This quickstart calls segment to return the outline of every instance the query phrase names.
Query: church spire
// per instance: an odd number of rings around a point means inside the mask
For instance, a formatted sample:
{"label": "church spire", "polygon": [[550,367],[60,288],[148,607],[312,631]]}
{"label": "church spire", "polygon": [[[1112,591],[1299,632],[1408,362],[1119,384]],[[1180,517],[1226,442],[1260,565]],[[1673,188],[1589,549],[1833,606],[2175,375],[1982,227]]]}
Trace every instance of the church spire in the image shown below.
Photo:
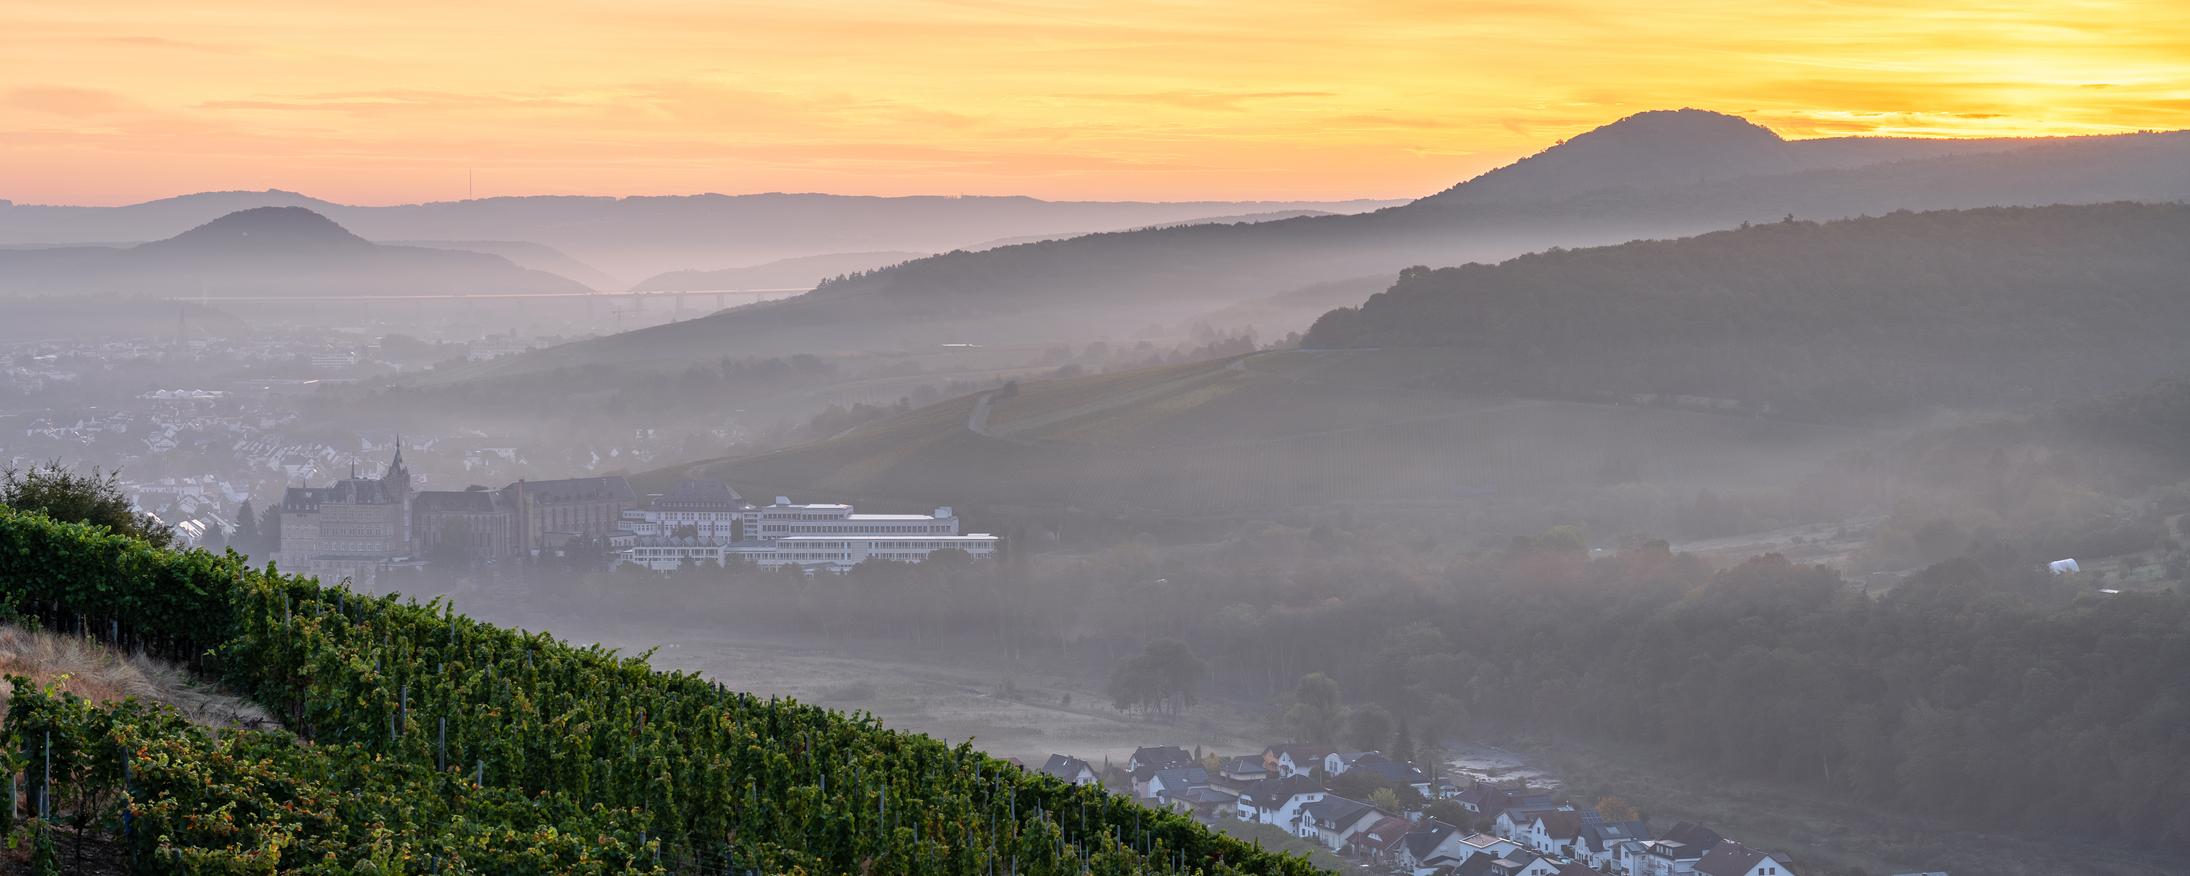
{"label": "church spire", "polygon": [[395,444],[395,451],[387,470],[383,477],[383,481],[393,484],[398,493],[408,494],[410,487],[410,476],[404,465],[402,457],[402,443],[400,433],[397,434]]}

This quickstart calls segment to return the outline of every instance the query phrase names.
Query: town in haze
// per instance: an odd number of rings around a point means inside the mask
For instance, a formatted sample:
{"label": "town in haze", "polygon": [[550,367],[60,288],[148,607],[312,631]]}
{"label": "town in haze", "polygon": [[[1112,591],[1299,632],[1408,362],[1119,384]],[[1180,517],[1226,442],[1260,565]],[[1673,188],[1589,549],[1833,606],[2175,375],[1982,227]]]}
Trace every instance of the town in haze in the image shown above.
{"label": "town in haze", "polygon": [[702,874],[1609,876],[2155,876],[2190,873],[2190,214],[2190,7],[2152,0],[2087,3],[1458,3],[526,3],[428,9],[122,1],[0,14],[0,507],[0,874]]}

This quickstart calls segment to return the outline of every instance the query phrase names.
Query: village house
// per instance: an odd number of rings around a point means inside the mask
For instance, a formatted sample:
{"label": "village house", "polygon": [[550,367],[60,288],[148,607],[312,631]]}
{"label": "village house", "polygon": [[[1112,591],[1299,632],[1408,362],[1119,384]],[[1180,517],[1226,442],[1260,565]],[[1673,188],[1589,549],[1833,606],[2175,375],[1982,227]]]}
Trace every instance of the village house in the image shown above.
{"label": "village house", "polygon": [[1529,821],[1521,838],[1535,851],[1541,854],[1572,858],[1585,821],[1600,821],[1595,811],[1555,810],[1535,814]]}
{"label": "village house", "polygon": [[1145,782],[1136,779],[1137,790],[1142,798],[1168,804],[1175,798],[1183,798],[1189,790],[1209,788],[1209,772],[1203,767],[1193,766],[1153,770]]}
{"label": "village house", "polygon": [[1473,856],[1462,862],[1454,871],[1455,876],[1556,876],[1561,864],[1523,849],[1494,856],[1487,854]]}
{"label": "village house", "polygon": [[1433,819],[1426,819],[1402,837],[1399,845],[1392,852],[1392,864],[1404,871],[1411,871],[1431,866],[1428,861],[1442,857],[1457,862],[1462,857],[1451,854],[1464,833],[1453,825]]}
{"label": "village house", "polygon": [[1693,872],[1696,865],[1710,849],[1723,842],[1723,838],[1709,827],[1689,822],[1680,822],[1656,839],[1642,842],[1628,858],[1626,876],[1674,876]]}
{"label": "village house", "polygon": [[1472,858],[1486,855],[1493,859],[1526,850],[1522,845],[1509,840],[1481,833],[1470,834],[1461,832],[1443,822],[1425,822],[1425,828],[1409,835],[1406,840],[1402,863],[1409,870],[1456,866]]}
{"label": "village house", "polygon": [[1333,751],[1325,755],[1323,762],[1323,768],[1327,776],[1335,777],[1344,773],[1353,762],[1366,755],[1377,754],[1372,751]]}
{"label": "village house", "polygon": [[1279,777],[1309,776],[1324,765],[1325,758],[1333,751],[1329,747],[1306,744],[1286,744],[1267,747],[1264,753],[1265,768],[1273,775]]}
{"label": "village house", "polygon": [[1236,783],[1247,783],[1270,777],[1272,773],[1261,757],[1253,754],[1223,759],[1219,772],[1221,778]]}
{"label": "village house", "polygon": [[1781,857],[1731,841],[1724,841],[1713,846],[1694,866],[1693,872],[1702,876],[1793,876],[1794,872]]}
{"label": "village house", "polygon": [[1508,808],[1538,809],[1554,808],[1554,795],[1549,792],[1525,787],[1504,787],[1476,780],[1453,797],[1465,810],[1486,821],[1493,821]]}
{"label": "village house", "polygon": [[1294,832],[1302,838],[1315,840],[1334,852],[1343,849],[1354,834],[1381,820],[1389,815],[1364,802],[1333,795],[1300,807]]}
{"label": "village house", "polygon": [[1052,754],[1039,772],[1059,779],[1073,785],[1086,786],[1100,784],[1100,776],[1090,764],[1083,760],[1062,754]]}
{"label": "village house", "polygon": [[1327,792],[1317,783],[1304,776],[1265,779],[1247,787],[1236,801],[1238,817],[1243,820],[1289,827],[1297,823],[1300,806],[1325,798]]}
{"label": "village house", "polygon": [[1396,864],[1397,855],[1406,835],[1417,829],[1417,823],[1403,816],[1388,815],[1358,831],[1348,841],[1346,853],[1355,860],[1374,865],[1389,866]]}
{"label": "village house", "polygon": [[[1351,773],[1372,775],[1384,783],[1396,787],[1407,787],[1424,796],[1429,796],[1431,789],[1429,779],[1423,771],[1410,764],[1396,761],[1376,752],[1364,752],[1350,760],[1342,763],[1339,771],[1330,774]],[[1327,764],[1338,756],[1325,759]]]}
{"label": "village house", "polygon": [[1575,810],[1572,804],[1564,801],[1540,806],[1516,806],[1504,809],[1492,821],[1494,834],[1518,842],[1528,847],[1534,847],[1530,835],[1531,825],[1539,815],[1554,812]]}
{"label": "village house", "polygon": [[1651,837],[1646,823],[1640,821],[1618,822],[1584,822],[1576,843],[1573,856],[1599,871],[1625,872],[1626,858]]}
{"label": "village house", "polygon": [[1483,833],[1475,833],[1460,837],[1448,846],[1444,854],[1455,864],[1478,858],[1493,860],[1503,859],[1516,860],[1528,851],[1525,846],[1512,840]]}
{"label": "village house", "polygon": [[1154,746],[1137,748],[1127,762],[1127,771],[1137,773],[1145,769],[1170,769],[1198,765],[1194,756],[1183,748],[1175,746]]}

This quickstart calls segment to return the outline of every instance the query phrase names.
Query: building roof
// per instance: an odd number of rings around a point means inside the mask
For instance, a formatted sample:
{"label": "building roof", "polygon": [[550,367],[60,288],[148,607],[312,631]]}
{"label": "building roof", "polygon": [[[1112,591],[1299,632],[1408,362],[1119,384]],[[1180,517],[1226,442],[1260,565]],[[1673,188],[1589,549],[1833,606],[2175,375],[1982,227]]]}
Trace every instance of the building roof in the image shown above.
{"label": "building roof", "polygon": [[466,490],[462,491],[421,491],[413,497],[413,512],[478,513],[493,513],[504,509],[498,493],[486,490]]}
{"label": "building roof", "polygon": [[1530,821],[1541,822],[1544,826],[1544,834],[1553,839],[1571,839],[1579,836],[1583,823],[1581,813],[1570,810],[1555,810],[1536,814]]}
{"label": "building roof", "polygon": [[667,491],[652,498],[651,507],[664,510],[737,511],[743,503],[742,497],[724,481],[710,479],[685,479],[677,482]]}
{"label": "building roof", "polygon": [[327,504],[358,505],[379,505],[396,504],[401,500],[393,486],[379,479],[349,478],[337,481],[328,487],[290,487],[285,490],[282,505],[285,511],[310,511]]}
{"label": "building roof", "polygon": [[1432,819],[1423,822],[1414,830],[1405,835],[1402,840],[1402,844],[1411,855],[1420,860],[1448,838],[1457,833],[1458,829],[1450,824]]}
{"label": "building roof", "polygon": [[1329,746],[1296,743],[1269,746],[1265,752],[1273,757],[1282,758],[1289,755],[1296,765],[1322,761],[1329,754],[1333,751]]}
{"label": "building roof", "polygon": [[620,476],[534,481],[521,481],[511,488],[521,487],[526,497],[535,504],[592,501],[615,501],[636,502],[637,496],[627,480]]}
{"label": "building roof", "polygon": [[1581,829],[1580,836],[1596,848],[1603,849],[1622,841],[1648,839],[1649,835],[1647,824],[1641,821],[1615,822],[1584,822]]}
{"label": "building roof", "polygon": [[1182,747],[1174,746],[1153,746],[1137,748],[1130,757],[1129,762],[1137,766],[1154,766],[1160,769],[1187,766],[1195,762],[1193,756]]}
{"label": "building roof", "polygon": [[1195,766],[1193,767],[1178,767],[1156,770],[1150,778],[1151,781],[1160,781],[1168,788],[1185,788],[1197,786],[1207,786],[1209,779],[1208,771],[1204,767]]}
{"label": "building roof", "polygon": [[1699,823],[1682,821],[1670,828],[1657,839],[1679,844],[1687,855],[1701,856],[1705,852],[1722,842],[1723,838],[1715,831]]}
{"label": "building roof", "polygon": [[1077,780],[1083,771],[1090,775],[1096,774],[1094,770],[1086,761],[1063,754],[1052,754],[1038,772],[1070,782]]}
{"label": "building roof", "polygon": [[1171,799],[1199,805],[1222,805],[1235,803],[1236,798],[1232,795],[1208,786],[1196,786],[1176,795],[1171,795]]}
{"label": "building roof", "polygon": [[1459,865],[1453,869],[1454,876],[1489,876],[1493,871],[1493,865],[1494,857],[1489,855],[1473,855],[1461,861]]}
{"label": "building roof", "polygon": [[1235,773],[1266,773],[1267,769],[1262,758],[1255,755],[1244,755],[1225,759],[1222,763],[1221,767],[1223,771]]}
{"label": "building roof", "polygon": [[1371,804],[1333,795],[1328,795],[1320,800],[1304,805],[1301,810],[1302,816],[1310,818],[1317,824],[1344,827],[1352,824],[1364,816],[1377,811]]}
{"label": "building roof", "polygon": [[1356,834],[1350,842],[1356,846],[1382,851],[1400,845],[1407,834],[1412,833],[1416,824],[1403,816],[1386,816]]}
{"label": "building roof", "polygon": [[1500,817],[1510,820],[1513,824],[1521,826],[1530,825],[1538,816],[1561,810],[1553,806],[1514,806],[1501,811]]}
{"label": "building roof", "polygon": [[[1695,865],[1694,872],[1706,876],[1745,876],[1756,866],[1768,857],[1778,858],[1765,852],[1747,847],[1737,842],[1725,841],[1714,845]],[[1783,866],[1783,870],[1791,870]]]}
{"label": "building roof", "polygon": [[1323,792],[1322,788],[1307,776],[1292,776],[1281,778],[1266,778],[1249,784],[1239,798],[1264,809],[1275,809],[1300,794]]}
{"label": "building roof", "polygon": [[1398,785],[1411,785],[1427,781],[1427,775],[1412,765],[1394,761],[1379,754],[1370,753],[1358,759],[1348,768],[1348,772],[1358,771],[1368,775],[1376,776],[1390,783]]}

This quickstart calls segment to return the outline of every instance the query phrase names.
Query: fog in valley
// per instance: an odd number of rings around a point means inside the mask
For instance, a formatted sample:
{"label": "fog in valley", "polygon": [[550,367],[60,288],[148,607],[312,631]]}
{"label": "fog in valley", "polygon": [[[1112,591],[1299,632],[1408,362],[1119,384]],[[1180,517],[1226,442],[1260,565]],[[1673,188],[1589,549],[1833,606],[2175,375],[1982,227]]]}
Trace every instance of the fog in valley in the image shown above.
{"label": "fog in valley", "polygon": [[[1504,811],[1575,823],[1528,874],[1614,871],[1669,848],[1639,844],[1691,822],[1809,874],[2167,874],[2190,863],[2190,344],[2190,133],[1978,139],[1789,138],[1739,116],[1690,109],[1631,114],[1415,200],[1076,201],[1007,197],[499,197],[372,207],[281,191],[211,192],[111,208],[0,202],[0,457],[13,473],[99,469],[176,546],[230,551],[368,593],[443,599],[474,619],[609,647],[740,690],[859,713],[1075,781],[1079,764],[1112,790],[1333,869],[1460,874],[1398,853],[1419,829],[1496,838]],[[1378,847],[1351,831],[1241,816],[1291,753],[1331,799],[1362,801],[1398,832]],[[1591,858],[1585,839],[1630,822],[1638,844]],[[1188,761],[1138,770],[1173,745]]]}

